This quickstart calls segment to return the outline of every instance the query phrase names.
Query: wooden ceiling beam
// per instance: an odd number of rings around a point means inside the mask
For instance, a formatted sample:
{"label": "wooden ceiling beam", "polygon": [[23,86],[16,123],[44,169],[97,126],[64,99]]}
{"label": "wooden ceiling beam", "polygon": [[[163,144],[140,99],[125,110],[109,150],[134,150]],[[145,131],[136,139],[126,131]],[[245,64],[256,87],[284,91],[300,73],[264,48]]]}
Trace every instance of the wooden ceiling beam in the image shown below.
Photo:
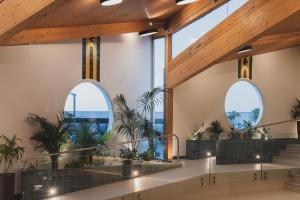
{"label": "wooden ceiling beam", "polygon": [[1,36],[18,25],[46,7],[56,1],[54,0],[5,0],[0,3],[0,36]]}
{"label": "wooden ceiling beam", "polygon": [[247,53],[239,54],[235,52],[224,59],[223,61],[226,61],[236,59],[247,56],[252,56],[261,54],[275,51],[293,47],[298,46],[300,45],[300,31],[295,31],[293,32],[289,32],[285,33],[275,34],[264,36],[260,38],[252,43],[251,42],[252,50],[253,51]]}
{"label": "wooden ceiling beam", "polygon": [[171,34],[183,28],[184,27],[200,18],[228,2],[230,0],[198,0],[197,2],[190,4],[189,4],[184,7],[178,12],[168,20],[168,32]]}
{"label": "wooden ceiling beam", "polygon": [[300,0],[249,0],[246,4],[193,44],[172,60],[169,65],[167,84],[167,88],[173,88],[212,66],[239,49],[245,45],[253,42],[263,35],[267,31],[277,24],[291,16],[300,12]]}
{"label": "wooden ceiling beam", "polygon": [[62,27],[52,28],[30,29],[22,30],[22,31],[14,35],[7,40],[0,43],[1,46],[8,45],[13,45],[32,44],[43,43],[56,42],[60,41],[78,39],[92,37],[107,35],[115,35],[125,33],[142,31],[151,28],[159,28],[163,25],[160,23],[154,23],[150,28],[149,21],[141,21],[137,22],[132,22],[116,23],[108,24],[90,25],[82,26]]}

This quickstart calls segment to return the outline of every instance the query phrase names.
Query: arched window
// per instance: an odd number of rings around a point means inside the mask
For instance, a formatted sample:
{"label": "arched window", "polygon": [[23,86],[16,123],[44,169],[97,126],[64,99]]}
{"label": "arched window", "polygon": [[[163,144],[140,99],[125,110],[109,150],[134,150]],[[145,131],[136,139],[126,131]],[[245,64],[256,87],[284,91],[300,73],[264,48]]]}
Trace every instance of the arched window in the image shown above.
{"label": "arched window", "polygon": [[71,116],[73,119],[72,121],[73,125],[79,127],[82,123],[89,124],[89,131],[96,134],[100,136],[112,129],[113,119],[113,113],[111,100],[103,88],[102,88],[96,83],[91,82],[87,81],[79,84],[72,89],[68,95],[67,99],[65,103],[64,111],[65,115]]}
{"label": "arched window", "polygon": [[263,102],[262,97],[259,91],[256,86],[248,81],[241,80],[235,83],[231,86],[227,93],[225,100],[225,111],[228,121],[234,128],[241,129],[250,124],[250,122],[253,127],[257,125],[261,119],[263,111]]}

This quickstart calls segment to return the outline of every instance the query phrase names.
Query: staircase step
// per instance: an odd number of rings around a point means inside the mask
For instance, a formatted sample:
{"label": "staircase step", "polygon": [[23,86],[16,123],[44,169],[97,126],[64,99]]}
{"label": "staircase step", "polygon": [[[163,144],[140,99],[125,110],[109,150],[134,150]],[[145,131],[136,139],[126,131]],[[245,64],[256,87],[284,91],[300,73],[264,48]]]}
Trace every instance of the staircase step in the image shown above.
{"label": "staircase step", "polygon": [[282,158],[280,157],[286,158],[299,159],[300,161],[300,153],[298,152],[294,153],[288,152],[281,152],[279,157]]}
{"label": "staircase step", "polygon": [[291,151],[296,151],[300,152],[300,145],[299,147],[297,146],[298,147],[294,146],[287,146],[286,150]]}
{"label": "staircase step", "polygon": [[284,187],[285,189],[293,192],[297,192],[300,193],[300,183],[288,182],[287,181],[284,185]]}
{"label": "staircase step", "polygon": [[275,157],[274,159],[274,163],[289,164],[294,165],[298,165],[300,168],[300,159],[295,159],[280,157]]}
{"label": "staircase step", "polygon": [[300,174],[293,174],[295,175],[291,175],[290,178],[291,182],[300,184]]}

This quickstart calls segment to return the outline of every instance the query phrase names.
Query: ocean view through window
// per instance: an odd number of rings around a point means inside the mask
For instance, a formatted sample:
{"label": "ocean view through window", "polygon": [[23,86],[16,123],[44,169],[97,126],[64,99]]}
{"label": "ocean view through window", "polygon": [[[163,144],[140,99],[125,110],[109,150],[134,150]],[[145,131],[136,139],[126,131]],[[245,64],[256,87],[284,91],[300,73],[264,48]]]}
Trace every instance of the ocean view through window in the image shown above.
{"label": "ocean view through window", "polygon": [[251,126],[256,126],[259,122],[262,116],[263,110],[263,102],[262,97],[259,91],[256,86],[251,83],[247,81],[238,81],[231,86],[227,93],[225,100],[225,111],[227,118],[228,122],[230,123],[232,127],[239,129],[243,129],[247,125],[251,124]]}

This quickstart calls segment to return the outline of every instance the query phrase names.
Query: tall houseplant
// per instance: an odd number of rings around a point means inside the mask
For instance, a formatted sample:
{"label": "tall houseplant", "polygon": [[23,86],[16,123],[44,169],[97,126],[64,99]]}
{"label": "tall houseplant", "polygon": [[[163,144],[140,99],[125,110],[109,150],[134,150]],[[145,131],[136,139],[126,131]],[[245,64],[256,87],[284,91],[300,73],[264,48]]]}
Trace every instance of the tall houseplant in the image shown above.
{"label": "tall houseplant", "polygon": [[296,103],[293,106],[291,112],[292,120],[293,118],[296,122],[297,120],[297,125],[298,139],[300,139],[300,100],[298,99],[296,99]]}
{"label": "tall houseplant", "polygon": [[[163,97],[162,95],[165,90],[158,87],[146,92],[138,98],[137,102],[136,107],[132,108],[129,107],[124,95],[122,94],[116,96],[114,100],[116,110],[115,111],[116,125],[116,129],[119,134],[126,137],[127,141],[134,141],[143,137],[147,138],[149,142],[149,148],[154,154],[154,147],[153,140],[156,134],[160,134],[154,129],[154,125],[152,122],[151,117],[155,107],[163,103]],[[136,152],[138,143],[132,142],[131,150]]]}
{"label": "tall houseplant", "polygon": [[[33,140],[37,142],[36,149],[42,152],[46,152],[50,154],[54,154],[62,151],[64,147],[69,141],[69,124],[69,118],[66,117],[61,113],[57,115],[57,122],[50,122],[47,118],[34,114],[29,114],[27,120],[28,124],[34,127],[38,128],[31,138]],[[58,160],[61,155],[50,155],[52,169],[58,169]]]}
{"label": "tall houseplant", "polygon": [[7,200],[12,200],[14,195],[15,175],[14,173],[8,173],[9,169],[13,166],[13,162],[18,160],[22,158],[24,151],[24,147],[20,146],[22,142],[22,140],[18,138],[17,138],[15,134],[11,139],[5,136],[5,135],[1,135],[3,136],[0,136],[1,143],[0,144],[0,164],[3,164],[3,172],[0,176],[0,199]]}

